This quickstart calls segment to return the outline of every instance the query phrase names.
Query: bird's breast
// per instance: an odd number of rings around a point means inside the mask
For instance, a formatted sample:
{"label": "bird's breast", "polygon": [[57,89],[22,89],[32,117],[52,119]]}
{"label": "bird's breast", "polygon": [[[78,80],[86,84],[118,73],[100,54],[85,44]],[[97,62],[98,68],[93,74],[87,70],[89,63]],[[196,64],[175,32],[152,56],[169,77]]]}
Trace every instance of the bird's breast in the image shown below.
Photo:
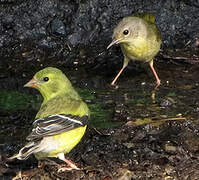
{"label": "bird's breast", "polygon": [[143,38],[138,38],[129,43],[125,43],[121,44],[121,47],[124,54],[126,56],[130,59],[136,60],[139,61],[143,61],[147,62],[151,60],[157,53],[159,51],[159,47],[155,47],[157,46],[153,43],[155,42],[149,42],[147,41]]}

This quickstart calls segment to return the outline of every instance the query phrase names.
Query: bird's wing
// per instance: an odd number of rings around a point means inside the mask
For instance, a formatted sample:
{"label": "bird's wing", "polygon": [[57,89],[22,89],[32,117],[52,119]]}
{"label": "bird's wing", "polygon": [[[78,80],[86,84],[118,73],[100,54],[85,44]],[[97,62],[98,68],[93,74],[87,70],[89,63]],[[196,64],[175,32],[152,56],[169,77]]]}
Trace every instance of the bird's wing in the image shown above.
{"label": "bird's wing", "polygon": [[60,133],[68,131],[78,127],[87,125],[88,119],[88,115],[82,116],[82,117],[75,115],[65,114],[67,115],[61,114],[55,114],[57,115],[52,115],[42,118],[36,119],[33,124],[33,128],[32,131],[27,138],[28,141],[38,140],[44,137],[49,136],[55,135]]}

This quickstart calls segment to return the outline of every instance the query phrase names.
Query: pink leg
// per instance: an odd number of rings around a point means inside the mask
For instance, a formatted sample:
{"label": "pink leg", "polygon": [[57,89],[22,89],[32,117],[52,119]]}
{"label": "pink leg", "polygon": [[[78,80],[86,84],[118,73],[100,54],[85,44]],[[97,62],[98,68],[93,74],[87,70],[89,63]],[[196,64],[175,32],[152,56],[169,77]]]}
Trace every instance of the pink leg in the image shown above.
{"label": "pink leg", "polygon": [[123,71],[125,67],[123,66],[122,68],[116,76],[111,83],[112,86],[116,84],[115,83],[118,78]]}
{"label": "pink leg", "polygon": [[157,89],[158,88],[160,84],[160,80],[153,66],[153,58],[149,63],[149,64],[154,75],[156,79],[156,84],[155,89]]}
{"label": "pink leg", "polygon": [[73,162],[66,159],[65,158],[64,153],[60,153],[58,156],[59,159],[64,161],[69,167],[62,167],[58,169],[58,172],[69,171],[75,169],[76,170],[80,170]]}
{"label": "pink leg", "polygon": [[128,64],[129,59],[126,57],[124,57],[124,61],[123,66],[119,72],[116,76],[111,83],[112,86],[116,84],[115,83],[118,78]]}

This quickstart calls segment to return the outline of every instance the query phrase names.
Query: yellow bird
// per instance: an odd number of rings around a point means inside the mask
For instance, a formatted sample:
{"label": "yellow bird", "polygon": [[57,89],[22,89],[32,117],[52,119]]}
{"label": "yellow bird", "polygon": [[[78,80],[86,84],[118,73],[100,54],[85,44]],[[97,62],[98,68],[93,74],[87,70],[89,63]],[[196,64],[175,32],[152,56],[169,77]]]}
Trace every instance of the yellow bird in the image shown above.
{"label": "yellow bird", "polygon": [[114,30],[113,35],[113,41],[108,45],[107,49],[111,47],[112,45],[116,44],[120,44],[124,57],[123,67],[122,68],[113,80],[111,84],[112,85],[114,85],[116,81],[131,59],[139,61],[148,62],[156,79],[156,85],[155,90],[160,84],[160,80],[153,66],[153,59],[155,55],[159,52],[161,44],[161,37],[160,33],[158,29],[154,23],[155,21],[155,17],[151,14],[144,13],[142,14],[136,14],[133,16],[124,17],[119,23]]}
{"label": "yellow bird", "polygon": [[37,159],[41,159],[47,157],[55,157],[60,159],[67,163],[70,166],[68,167],[58,169],[61,171],[75,169],[79,169],[74,163],[66,159],[65,158],[64,154],[69,152],[78,144],[85,133],[89,116],[89,110],[86,104],[82,100],[71,84],[67,77],[57,68],[48,67],[36,73],[32,80],[23,86],[35,88],[39,90],[43,97],[43,102],[37,114],[34,122],[32,131],[26,139],[30,142],[24,146],[19,152],[19,153],[11,157],[10,159],[16,158],[22,160],[27,159],[33,153]]}

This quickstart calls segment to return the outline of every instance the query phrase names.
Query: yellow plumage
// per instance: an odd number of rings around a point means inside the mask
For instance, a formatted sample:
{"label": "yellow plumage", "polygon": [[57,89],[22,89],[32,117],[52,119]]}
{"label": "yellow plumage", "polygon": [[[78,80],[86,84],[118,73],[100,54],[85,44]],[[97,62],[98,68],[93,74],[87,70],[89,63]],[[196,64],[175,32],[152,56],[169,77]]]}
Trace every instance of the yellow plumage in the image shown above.
{"label": "yellow plumage", "polygon": [[50,151],[45,153],[44,152],[36,153],[35,156],[37,159],[41,159],[44,157],[58,157],[57,155],[61,152],[65,153],[64,154],[68,153],[79,143],[85,132],[87,126],[83,126],[85,127],[80,127],[73,130],[71,130],[67,132],[62,133],[54,136],[45,138],[44,144],[48,144],[48,146],[50,145],[58,148],[54,148],[57,150]]}
{"label": "yellow plumage", "polygon": [[33,129],[31,133],[26,139],[30,142],[22,148],[17,155],[10,158],[27,159],[33,153],[37,159],[40,159],[48,157],[56,157],[66,162],[70,167],[69,169],[78,169],[73,163],[68,160],[64,158],[64,154],[70,152],[80,141],[84,134],[86,130],[87,125],[87,121],[89,117],[89,110],[87,106],[81,99],[77,92],[75,91],[70,82],[64,74],[58,69],[49,67],[42,70],[35,74],[32,80],[27,83],[24,87],[32,87],[38,89],[42,95],[44,99],[39,111],[38,112],[35,119],[36,119],[33,124]]}

